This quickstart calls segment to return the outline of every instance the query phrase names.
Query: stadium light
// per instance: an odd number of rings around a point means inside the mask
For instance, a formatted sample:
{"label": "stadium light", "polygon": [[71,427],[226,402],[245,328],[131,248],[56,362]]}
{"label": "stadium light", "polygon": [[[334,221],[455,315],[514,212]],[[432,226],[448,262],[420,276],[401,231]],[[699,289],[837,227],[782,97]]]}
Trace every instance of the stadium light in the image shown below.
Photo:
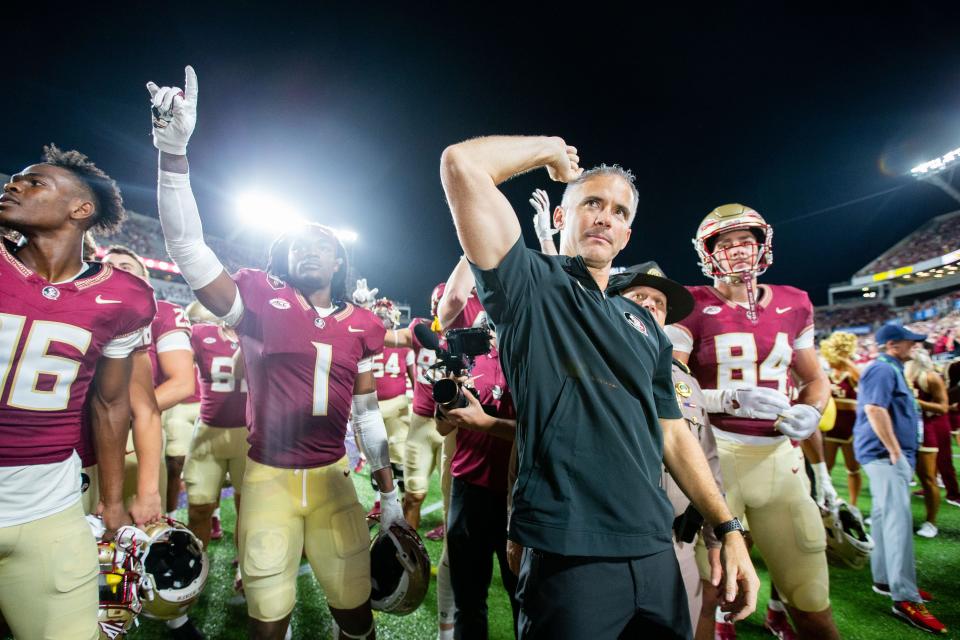
{"label": "stadium light", "polygon": [[246,226],[266,228],[281,232],[286,231],[306,222],[295,207],[273,196],[255,192],[248,192],[240,195],[236,202],[236,210],[241,220]]}
{"label": "stadium light", "polygon": [[960,163],[960,147],[948,152],[940,157],[920,164],[912,168],[910,172],[913,176],[919,178],[938,173],[952,168]]}
{"label": "stadium light", "polygon": [[939,175],[944,172],[956,168],[960,163],[960,148],[956,148],[937,158],[917,165],[911,169],[910,175],[919,180],[928,182],[938,187],[956,201],[960,203],[960,193]]}

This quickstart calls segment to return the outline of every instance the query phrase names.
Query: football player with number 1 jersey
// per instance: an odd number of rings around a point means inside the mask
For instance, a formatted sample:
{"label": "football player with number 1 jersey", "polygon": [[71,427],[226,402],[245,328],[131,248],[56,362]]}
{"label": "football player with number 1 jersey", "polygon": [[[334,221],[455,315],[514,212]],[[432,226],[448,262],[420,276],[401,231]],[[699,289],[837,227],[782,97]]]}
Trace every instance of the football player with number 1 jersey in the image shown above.
{"label": "football player with number 1 jersey", "polygon": [[[813,309],[806,293],[788,286],[757,285],[756,278],[772,264],[772,229],[756,211],[737,203],[718,207],[703,219],[694,241],[704,274],[714,280],[714,286],[688,287],[696,302],[692,314],[667,328],[676,359],[688,365],[702,387],[717,441],[727,503],[734,514],[747,516],[752,537],[770,569],[772,579],[802,637],[839,638],[830,607],[824,532],[819,509],[810,495],[801,450],[790,441],[807,439],[816,431],[830,392],[814,347]],[[796,403],[789,401],[795,379],[799,388]]]}
{"label": "football player with number 1 jersey", "polygon": [[104,525],[110,531],[130,522],[122,498],[124,447],[129,426],[131,357],[156,310],[151,288],[142,281],[107,265],[82,262],[83,235],[87,229],[112,230],[124,219],[122,201],[116,183],[78,151],[63,152],[53,146],[46,147],[44,160],[12,176],[0,197],[0,225],[20,232],[27,241],[23,246],[0,243],[0,636],[9,630],[16,638],[93,639],[98,637],[97,547],[81,508],[81,462],[75,450],[81,438],[81,420],[87,398],[99,468]]}
{"label": "football player with number 1 jersey", "polygon": [[244,268],[231,277],[204,240],[200,216],[190,185],[186,146],[195,125],[198,89],[195,71],[187,66],[185,88],[148,86],[154,110],[170,118],[153,118],[154,145],[159,149],[158,205],[167,249],[201,302],[239,335],[248,387],[250,444],[239,517],[240,563],[252,637],[283,639],[296,601],[296,583],[301,555],[305,552],[343,636],[360,639],[376,637],[371,606],[370,538],[345,455],[344,437],[348,415],[382,493],[381,527],[405,526],[390,467],[387,436],[377,401],[371,359],[382,350],[385,328],[373,313],[345,302],[346,252],[331,228],[309,223],[280,236],[271,247],[267,272]]}

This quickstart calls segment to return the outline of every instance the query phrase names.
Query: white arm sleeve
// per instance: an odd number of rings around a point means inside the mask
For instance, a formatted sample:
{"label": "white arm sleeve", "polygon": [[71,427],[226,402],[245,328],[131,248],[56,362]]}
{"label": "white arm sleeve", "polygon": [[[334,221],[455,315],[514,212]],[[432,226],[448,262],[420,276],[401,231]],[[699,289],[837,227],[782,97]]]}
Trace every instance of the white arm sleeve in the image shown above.
{"label": "white arm sleeve", "polygon": [[174,173],[160,170],[158,181],[158,208],[167,250],[191,288],[197,290],[206,286],[218,277],[224,268],[212,250],[205,244],[199,211],[190,185],[189,174]]}
{"label": "white arm sleeve", "polygon": [[375,392],[365,394],[354,395],[352,399],[352,425],[361,450],[371,466],[372,472],[390,466],[388,439],[387,433]]}
{"label": "white arm sleeve", "polygon": [[144,328],[131,333],[117,337],[108,342],[102,349],[102,355],[109,358],[125,358],[138,347],[144,345]]}
{"label": "white arm sleeve", "polygon": [[239,324],[243,316],[244,311],[244,307],[239,289],[238,287],[235,298],[230,310],[225,315],[219,318],[229,327],[234,328]]}

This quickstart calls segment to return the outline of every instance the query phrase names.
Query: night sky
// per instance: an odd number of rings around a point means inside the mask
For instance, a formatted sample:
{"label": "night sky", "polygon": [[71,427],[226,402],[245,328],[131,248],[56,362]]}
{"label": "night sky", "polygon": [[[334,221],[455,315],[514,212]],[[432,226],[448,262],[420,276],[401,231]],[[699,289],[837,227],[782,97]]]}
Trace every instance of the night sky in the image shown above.
{"label": "night sky", "polygon": [[[960,146],[960,47],[956,17],[917,3],[879,15],[765,15],[745,10],[665,16],[582,5],[579,13],[537,13],[476,2],[478,8],[438,11],[395,5],[380,11],[363,2],[337,12],[272,3],[221,3],[219,9],[155,1],[136,11],[99,9],[77,2],[71,10],[19,5],[4,16],[5,82],[0,172],[11,173],[36,160],[46,141],[86,152],[120,182],[129,208],[154,217],[156,156],[151,143],[145,81],[182,85],[184,64],[194,64],[200,80],[199,122],[189,148],[193,179],[206,229],[223,237],[234,233],[236,194],[253,188],[300,205],[309,218],[361,233],[353,253],[357,269],[385,294],[412,303],[415,313],[426,313],[430,289],[447,275],[461,253],[439,182],[439,158],[446,144],[483,134],[559,134],[580,150],[582,166],[616,162],[636,172],[642,198],[630,245],[616,261],[620,266],[655,258],[672,278],[688,284],[704,283],[690,240],[701,218],[717,205],[737,201],[753,206],[775,226],[775,265],[762,280],[807,288],[816,303],[825,303],[827,284],[843,280],[924,221],[957,207],[941,191],[902,175],[913,165]],[[535,246],[528,193],[544,186],[556,205],[563,190],[540,170],[503,186],[520,215],[529,246]],[[886,194],[821,213],[823,209],[881,192]]]}

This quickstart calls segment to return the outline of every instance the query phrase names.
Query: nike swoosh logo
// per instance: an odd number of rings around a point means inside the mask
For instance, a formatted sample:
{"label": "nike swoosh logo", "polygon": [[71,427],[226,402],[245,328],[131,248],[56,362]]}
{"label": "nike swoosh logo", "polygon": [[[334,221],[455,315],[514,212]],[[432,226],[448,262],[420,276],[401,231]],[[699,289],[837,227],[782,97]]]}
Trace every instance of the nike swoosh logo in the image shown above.
{"label": "nike swoosh logo", "polygon": [[792,473],[797,474],[799,470],[799,467],[796,467],[791,469]]}
{"label": "nike swoosh logo", "polygon": [[776,307],[776,309],[775,310],[777,314],[782,314],[792,309],[793,308],[789,306],[784,308]]}
{"label": "nike swoosh logo", "polygon": [[350,332],[357,333],[361,333],[365,331],[362,329],[354,329],[353,327],[349,326],[348,327],[348,331]]}
{"label": "nike swoosh logo", "polygon": [[99,304],[119,304],[123,301],[119,300],[108,299],[102,298],[102,296],[98,294],[95,299],[95,302]]}

